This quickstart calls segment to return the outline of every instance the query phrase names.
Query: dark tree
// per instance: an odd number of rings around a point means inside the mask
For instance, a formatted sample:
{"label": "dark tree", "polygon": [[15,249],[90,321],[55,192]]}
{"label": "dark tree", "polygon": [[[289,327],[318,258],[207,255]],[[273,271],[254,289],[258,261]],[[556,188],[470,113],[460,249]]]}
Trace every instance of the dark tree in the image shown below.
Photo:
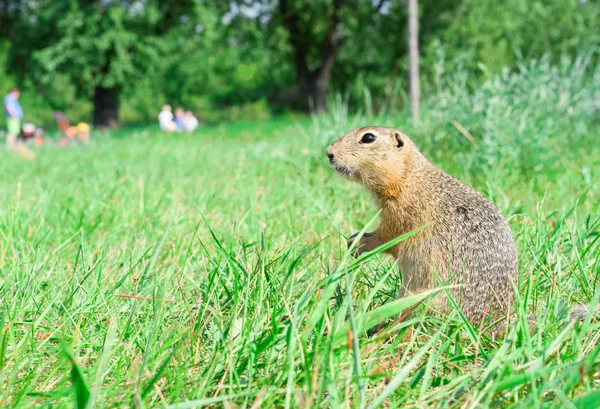
{"label": "dark tree", "polygon": [[[311,22],[303,19],[301,5],[290,0],[280,0],[279,9],[282,22],[289,34],[289,40],[293,50],[293,57],[299,84],[308,102],[310,109],[318,113],[326,112],[326,95],[330,78],[335,62],[337,53],[341,44],[341,40],[338,26],[340,22],[340,10],[345,0],[334,0],[329,7],[323,6],[323,17],[325,21],[326,29],[320,40],[315,41],[312,35]],[[314,68],[309,67],[309,57],[315,46],[320,50],[320,55]]]}
{"label": "dark tree", "polygon": [[287,32],[292,52],[293,63],[296,69],[298,83],[309,109],[317,113],[324,113],[327,108],[326,98],[331,76],[335,65],[338,54],[346,38],[350,36],[359,36],[364,32],[363,28],[372,23],[384,5],[391,5],[387,0],[381,0],[376,3],[368,0],[337,0],[313,1],[279,0],[273,11],[272,24],[281,24]]}
{"label": "dark tree", "polygon": [[38,2],[26,2],[22,4],[18,26],[19,36],[15,36],[13,65],[24,75],[31,76],[42,91],[57,75],[67,76],[80,95],[93,100],[93,124],[100,127],[115,127],[119,125],[119,105],[121,91],[126,87],[134,87],[137,79],[151,71],[159,61],[166,48],[163,35],[184,16],[194,13],[194,0],[174,2],[149,1],[145,2],[115,2],[82,0],[62,1],[43,0]]}

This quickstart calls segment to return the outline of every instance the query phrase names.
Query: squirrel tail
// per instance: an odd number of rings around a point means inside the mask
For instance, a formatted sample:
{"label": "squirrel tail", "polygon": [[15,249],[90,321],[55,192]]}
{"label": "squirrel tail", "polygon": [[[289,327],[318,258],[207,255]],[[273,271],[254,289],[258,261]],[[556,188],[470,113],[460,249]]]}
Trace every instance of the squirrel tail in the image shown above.
{"label": "squirrel tail", "polygon": [[570,317],[569,315],[571,321],[583,321],[591,311],[593,315],[600,314],[600,303],[598,306],[597,304],[593,310],[590,305],[577,305],[573,306],[570,312]]}
{"label": "squirrel tail", "polygon": [[[587,316],[591,313],[593,317],[600,316],[600,303],[594,307],[593,309],[591,305],[573,305],[573,306],[568,314],[569,321],[581,321],[585,320]],[[538,317],[534,314],[527,314],[527,319],[529,327],[533,329],[537,328],[538,322],[537,324]],[[564,319],[566,319],[567,315],[565,310],[561,316]]]}

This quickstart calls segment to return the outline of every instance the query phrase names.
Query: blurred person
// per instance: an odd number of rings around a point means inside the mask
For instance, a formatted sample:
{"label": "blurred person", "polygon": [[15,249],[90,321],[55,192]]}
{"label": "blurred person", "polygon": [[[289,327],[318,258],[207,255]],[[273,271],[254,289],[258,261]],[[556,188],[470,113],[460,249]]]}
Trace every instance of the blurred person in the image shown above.
{"label": "blurred person", "polygon": [[175,113],[175,122],[178,131],[183,131],[185,130],[184,121],[185,113],[184,108],[180,106],[176,108]]}
{"label": "blurred person", "polygon": [[20,94],[19,88],[13,88],[4,98],[3,102],[6,118],[8,131],[6,140],[7,146],[11,147],[15,145],[16,139],[21,131],[21,121],[23,117],[23,111],[18,101]]}
{"label": "blurred person", "polygon": [[193,132],[198,126],[199,123],[198,120],[191,111],[186,111],[185,113],[184,122],[184,126],[185,130],[189,132]]}
{"label": "blurred person", "polygon": [[161,131],[172,132],[177,130],[177,126],[173,119],[173,115],[171,105],[165,104],[162,109],[158,116],[159,123]]}
{"label": "blurred person", "polygon": [[37,128],[34,124],[30,123],[23,123],[21,127],[20,139],[27,141],[34,137],[35,132]]}

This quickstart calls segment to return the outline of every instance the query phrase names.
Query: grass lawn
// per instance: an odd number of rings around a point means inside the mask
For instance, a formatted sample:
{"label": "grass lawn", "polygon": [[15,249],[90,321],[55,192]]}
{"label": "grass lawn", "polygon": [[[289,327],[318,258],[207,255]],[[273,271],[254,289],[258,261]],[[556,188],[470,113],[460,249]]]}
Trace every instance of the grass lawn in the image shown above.
{"label": "grass lawn", "polygon": [[[42,147],[33,162],[0,152],[0,407],[54,408],[153,407],[418,407],[422,408],[519,407],[599,408],[600,323],[568,324],[563,315],[570,305],[598,301],[600,270],[600,154],[597,91],[600,75],[573,64],[555,69],[539,63],[518,74],[491,79],[468,93],[458,82],[448,84],[425,102],[423,122],[415,125],[401,112],[346,114],[343,104],[335,104],[330,115],[314,118],[202,127],[195,135],[164,135],[151,128],[130,128],[115,134],[97,133],[89,147]],[[406,322],[394,323],[392,317],[415,300],[395,301],[401,274],[386,255],[359,262],[346,254],[345,237],[375,221],[377,211],[368,195],[358,186],[339,178],[327,164],[324,148],[350,128],[369,124],[394,125],[409,134],[430,160],[491,198],[509,220],[520,250],[519,316],[537,314],[539,331],[529,331],[524,318],[501,340],[491,340],[465,324],[455,311],[447,317],[428,316],[422,306]],[[376,334],[366,330],[378,321],[388,325]]]}

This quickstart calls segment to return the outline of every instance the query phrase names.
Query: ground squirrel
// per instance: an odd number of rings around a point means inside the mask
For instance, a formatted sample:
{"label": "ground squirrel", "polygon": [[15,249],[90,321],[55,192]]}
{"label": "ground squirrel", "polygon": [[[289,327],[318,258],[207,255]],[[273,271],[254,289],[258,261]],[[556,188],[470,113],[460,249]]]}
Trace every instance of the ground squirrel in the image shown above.
{"label": "ground squirrel", "polygon": [[[518,272],[518,252],[510,229],[501,213],[487,198],[429,162],[406,135],[396,129],[379,127],[365,127],[352,130],[328,147],[326,153],[332,166],[344,177],[362,183],[372,195],[381,209],[379,227],[374,231],[363,235],[355,246],[357,254],[372,250],[393,239],[429,223],[427,227],[386,251],[397,259],[402,272],[402,296],[450,284],[454,286],[450,292],[467,318],[475,325],[481,324],[487,317],[501,319],[511,315]],[[429,305],[441,312],[448,310],[447,297],[442,293]],[[587,307],[579,306],[572,309],[571,318],[578,318],[587,314]],[[352,245],[358,235],[353,234],[347,244]]]}

